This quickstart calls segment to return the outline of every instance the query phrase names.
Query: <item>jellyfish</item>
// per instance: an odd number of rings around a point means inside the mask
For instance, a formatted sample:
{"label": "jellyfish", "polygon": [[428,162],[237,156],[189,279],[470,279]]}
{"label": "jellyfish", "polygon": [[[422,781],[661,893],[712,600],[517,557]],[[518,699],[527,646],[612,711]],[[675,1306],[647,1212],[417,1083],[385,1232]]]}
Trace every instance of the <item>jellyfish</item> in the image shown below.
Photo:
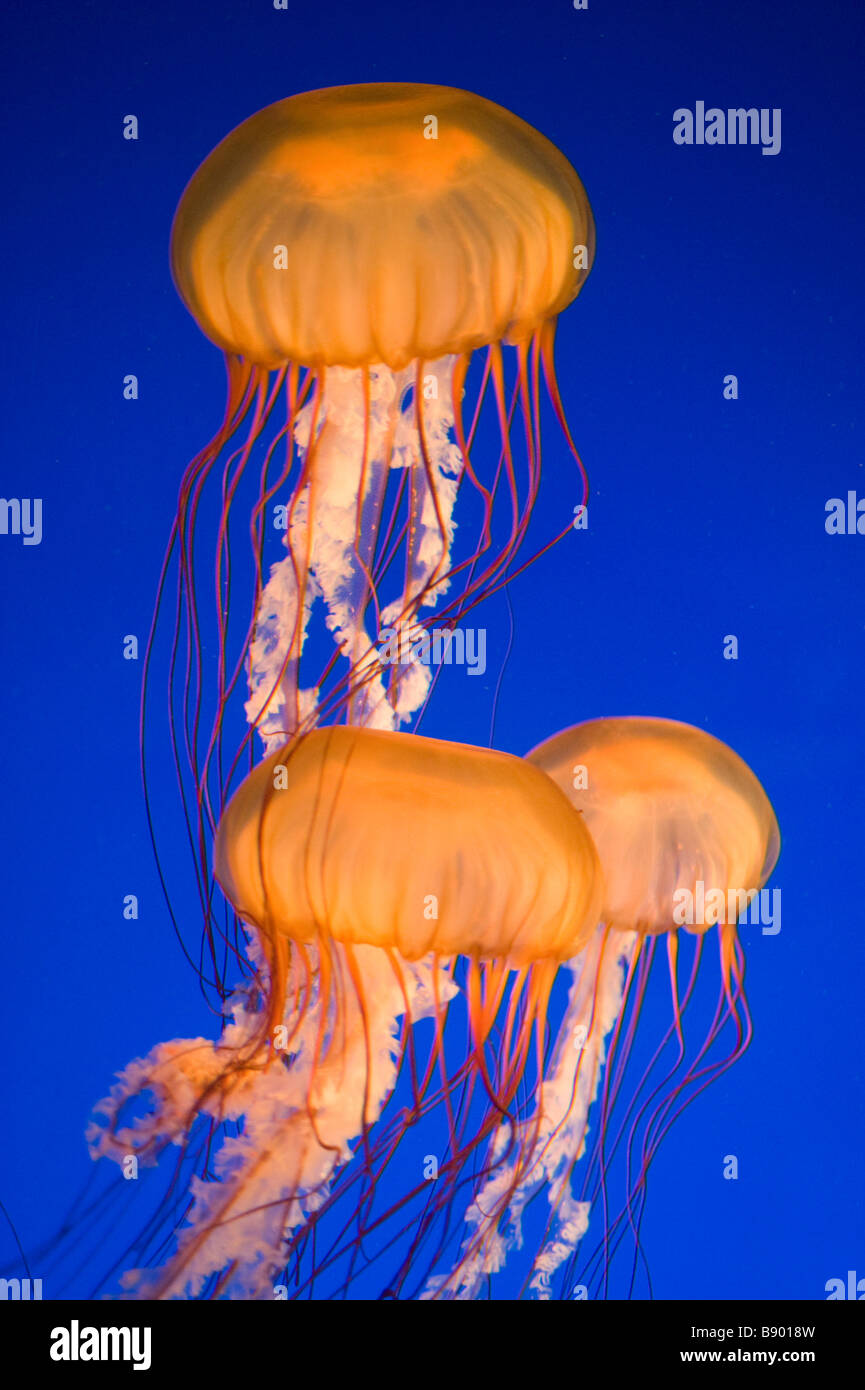
{"label": "jellyfish", "polygon": [[[254,766],[256,730],[267,754],[317,725],[340,722],[395,731],[410,721],[429,698],[433,669],[417,655],[434,614],[444,634],[534,558],[521,556],[541,480],[542,382],[574,460],[582,506],[588,485],[563,412],[553,361],[556,317],[577,296],[591,267],[595,237],[591,209],[580,179],[563,154],[540,133],[501,106],[468,92],[429,84],[375,83],[309,92],[279,101],[245,120],[205,159],[181,197],[171,236],[171,265],[178,292],[204,333],[225,353],[227,397],[222,425],[183,477],[147,652],[142,709],[142,750],[159,667],[168,679],[172,746],[202,908],[209,938],[201,959],[213,982],[244,957],[239,937],[212,923],[211,843],[230,790]],[[152,802],[147,753],[142,752],[151,834],[163,819]],[[166,649],[160,617],[170,606],[175,620]],[[213,682],[204,677],[204,653],[217,652]],[[246,725],[235,706],[247,680]],[[209,552],[214,564],[204,587],[199,572]],[[457,497],[464,534],[455,548]],[[568,498],[562,536],[574,520]]]}
{"label": "jellyfish", "polygon": [[[544,770],[509,754],[409,734],[339,725],[298,736],[257,766],[232,798],[220,822],[215,853],[218,881],[250,933],[250,951],[258,966],[257,987],[240,990],[229,1003],[230,1020],[217,1043],[201,1038],[163,1043],[124,1071],[90,1130],[93,1155],[154,1163],[169,1143],[187,1146],[196,1118],[209,1119],[210,1174],[193,1179],[190,1206],[171,1255],[160,1267],[128,1270],[123,1283],[128,1295],[153,1298],[216,1296],[274,1298],[274,1287],[309,1297],[317,1279],[333,1297],[353,1288],[356,1277],[378,1278],[377,1294],[399,1297],[442,1257],[435,1223],[480,1193],[486,1182],[483,1152],[508,1115],[516,1141],[505,1153],[515,1187],[529,1175],[540,1125],[523,1113],[544,1072],[549,996],[561,962],[574,959],[592,937],[604,897],[597,852],[582,818]],[[417,1175],[402,1192],[392,1161],[412,1129],[437,1124],[442,1153],[432,1182]],[[146,1090],[155,1098],[150,1114],[127,1121],[124,1111]],[[402,1104],[393,1102],[402,1075]]]}
{"label": "jellyfish", "polygon": [[[537,1297],[608,1295],[612,1259],[627,1238],[632,1271],[626,1289],[632,1293],[642,1255],[639,1237],[649,1167],[666,1132],[685,1106],[740,1057],[751,1039],[751,1020],[743,987],[744,959],[736,922],[752,908],[778,859],[780,840],[775,813],[757,777],[732,749],[700,728],[667,719],[627,717],[590,720],[550,738],[527,756],[561,787],[587,827],[597,848],[605,887],[599,924],[584,948],[567,966],[572,980],[568,1002],[534,1112],[517,1125],[507,1116],[491,1139],[488,1181],[466,1215],[467,1235],[452,1271],[429,1282],[426,1297],[477,1298],[488,1276],[523,1244],[523,1217],[530,1200],[545,1192],[550,1211],[522,1287]],[[628,1069],[660,939],[665,946],[670,1023],[635,1082],[628,1083]],[[694,996],[706,938],[715,929],[717,1000],[706,1036],[686,1040],[686,1012]],[[684,980],[679,979],[679,935],[683,928],[696,942]],[[616,1206],[611,1175],[617,1154],[624,1172],[624,1194]],[[598,1206],[595,1243],[581,1255],[595,1202]],[[509,1148],[521,1155],[521,1174],[506,1155]]]}

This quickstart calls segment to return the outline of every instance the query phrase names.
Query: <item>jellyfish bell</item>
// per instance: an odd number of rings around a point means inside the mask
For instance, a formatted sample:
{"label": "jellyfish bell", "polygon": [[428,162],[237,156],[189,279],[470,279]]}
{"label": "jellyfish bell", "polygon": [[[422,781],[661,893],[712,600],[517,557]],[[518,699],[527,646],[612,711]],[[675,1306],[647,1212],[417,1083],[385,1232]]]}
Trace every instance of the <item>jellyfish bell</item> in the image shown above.
{"label": "jellyfish bell", "polygon": [[[423,1192],[416,1242],[460,1192],[465,1202],[486,1179],[469,1162],[509,1113],[523,1107],[522,1088],[543,1076],[548,1000],[559,964],[578,953],[592,936],[604,896],[597,855],[581,818],[546,773],[508,754],[410,735],[334,726],[298,738],[256,767],[229,803],[220,822],[215,856],[219,882],[252,933],[252,955],[260,962],[259,989],[237,997],[219,1043],[198,1039],[163,1044],[123,1074],[90,1133],[94,1154],[151,1157],[168,1141],[184,1144],[197,1116],[242,1123],[241,1131],[210,1142],[217,1181],[196,1181],[192,1206],[172,1258],[160,1269],[130,1271],[125,1287],[143,1297],[173,1297],[201,1293],[211,1280],[241,1296],[269,1296],[277,1270],[297,1254],[294,1285],[302,1290],[317,1272],[300,1268],[316,1223],[351,1191],[352,1231],[326,1263],[354,1268],[366,1218],[372,1232],[420,1199],[412,1190],[373,1215],[373,1198],[396,1180],[384,1171],[407,1129],[440,1112],[447,1142],[434,1193]],[[462,1058],[445,1045],[448,1016],[459,993],[465,1000]],[[157,1100],[152,1116],[124,1126],[122,1107],[147,1087]],[[412,1274],[417,1249],[413,1242],[388,1273],[386,1288]],[[397,1115],[384,1115],[401,1075],[410,1101]],[[414,1027],[425,1018],[433,1020],[428,1057],[422,1057]],[[358,1173],[352,1166],[355,1140],[363,1157]]]}
{"label": "jellyfish bell", "polygon": [[361,369],[374,362],[397,372],[415,360],[432,361],[501,342],[526,343],[575,298],[588,274],[595,247],[592,214],[583,186],[565,157],[539,132],[499,105],[466,91],[425,84],[373,83],[308,92],[279,101],[247,119],[222,141],[194,175],[179,204],[172,235],[172,269],[180,295],[207,336],[226,352],[268,369],[290,362]]}

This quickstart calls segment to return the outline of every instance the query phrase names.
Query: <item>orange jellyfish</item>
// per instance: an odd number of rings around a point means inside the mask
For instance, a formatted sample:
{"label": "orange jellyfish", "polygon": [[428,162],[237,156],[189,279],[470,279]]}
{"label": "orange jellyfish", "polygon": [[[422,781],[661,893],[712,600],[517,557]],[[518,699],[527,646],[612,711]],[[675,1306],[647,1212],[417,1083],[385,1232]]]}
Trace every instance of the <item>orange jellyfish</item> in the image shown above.
{"label": "orange jellyfish", "polygon": [[[251,952],[259,967],[258,987],[240,991],[229,1003],[232,1018],[217,1044],[201,1038],[164,1044],[126,1069],[90,1131],[93,1154],[153,1163],[168,1142],[186,1146],[198,1116],[210,1121],[209,1172],[194,1179],[186,1222],[162,1267],[128,1271],[124,1287],[138,1297],[309,1297],[323,1282],[331,1297],[371,1278],[377,1296],[407,1297],[413,1282],[419,1292],[444,1255],[435,1224],[477,1197],[487,1180],[482,1154],[507,1117],[515,1140],[505,1153],[516,1191],[533,1157],[541,1121],[522,1117],[545,1072],[548,998],[559,966],[579,953],[594,932],[604,898],[597,854],[582,818],[544,771],[508,754],[405,734],[341,726],[311,731],[272,755],[243,783],[223,814],[215,849],[218,880],[251,934]],[[421,1157],[403,1192],[391,1161],[413,1130],[437,1125],[440,1148]],[[126,1124],[123,1107],[147,1089],[155,1099],[153,1113]],[[470,1240],[463,1258],[472,1263],[479,1254]]]}
{"label": "orange jellyfish", "polygon": [[[458,1297],[476,1297],[485,1276],[522,1242],[521,1219],[529,1199],[544,1191],[549,1201],[549,1220],[525,1283],[537,1296],[607,1294],[612,1258],[626,1236],[631,1235],[632,1291],[640,1253],[639,1232],[649,1166],[666,1131],[687,1103],[742,1055],[751,1037],[751,1023],[743,987],[744,961],[736,923],[747,912],[752,922],[763,907],[761,892],[777,860],[781,840],[772,806],[755,775],[729,747],[700,729],[662,718],[604,718],[577,725],[548,740],[527,756],[563,789],[593,837],[603,872],[605,894],[599,927],[573,963],[570,998],[535,1113],[523,1126],[535,1126],[534,1154],[517,1179],[511,1164],[501,1164],[469,1215],[470,1237],[453,1273],[434,1287]],[[625,1080],[659,939],[665,941],[671,1022],[635,1086]],[[686,1011],[694,996],[706,935],[716,925],[718,1000],[706,1036],[686,1042]],[[694,934],[695,946],[685,981],[679,982],[679,927]],[[610,1176],[617,1154],[625,1175],[625,1199],[615,1206]],[[582,1250],[595,1204],[599,1207],[591,1252]],[[496,1146],[502,1150],[504,1136],[520,1150],[520,1135],[504,1125]],[[599,1094],[592,1144],[587,1148],[591,1107]]]}
{"label": "orange jellyfish", "polygon": [[[542,379],[579,469],[582,501],[586,499],[585,475],[568,431],[555,378],[553,344],[557,315],[579,294],[594,254],[594,223],[583,185],[566,158],[545,137],[509,111],[476,95],[441,86],[387,82],[320,90],[280,100],[243,122],[204,160],[180,200],[172,233],[171,266],[178,292],[204,332],[225,354],[229,390],[222,427],[185,473],[156,611],[168,605],[170,568],[177,557],[176,630],[166,655],[174,752],[206,916],[210,900],[209,845],[236,771],[252,767],[251,732],[238,725],[222,748],[233,696],[248,678],[247,718],[270,752],[296,733],[330,721],[396,730],[429,696],[430,666],[415,657],[433,618],[450,633],[473,606],[511,578],[541,480]],[[483,402],[492,398],[497,438],[488,464],[476,458],[478,439],[487,443]],[[153,679],[155,622],[146,662],[142,733]],[[212,692],[202,677],[202,651],[217,652],[218,669]],[[212,548],[216,570],[203,589],[196,563]],[[453,549],[459,493],[465,540]],[[481,348],[484,358],[472,387],[468,364]],[[217,538],[205,552],[201,538],[209,519]],[[320,634],[309,629],[313,613],[324,617]]]}

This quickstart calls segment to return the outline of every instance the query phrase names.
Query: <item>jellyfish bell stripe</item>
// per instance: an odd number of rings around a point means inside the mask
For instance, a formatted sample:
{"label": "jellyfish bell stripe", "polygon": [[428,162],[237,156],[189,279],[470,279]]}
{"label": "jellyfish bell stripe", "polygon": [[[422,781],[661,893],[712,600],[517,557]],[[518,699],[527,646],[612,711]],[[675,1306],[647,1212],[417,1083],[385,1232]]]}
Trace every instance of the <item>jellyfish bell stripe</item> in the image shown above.
{"label": "jellyfish bell stripe", "polygon": [[[633,717],[588,720],[552,737],[527,756],[549,773],[583,815],[599,850],[607,889],[603,918],[619,930],[655,933],[671,930],[677,893],[697,894],[700,883],[716,884],[726,897],[728,892],[748,894],[765,884],[777,860],[780,844],[777,821],[768,797],[753,772],[731,748],[703,730],[674,720]],[[714,925],[708,921],[696,923],[697,928]]]}
{"label": "jellyfish bell stripe", "polygon": [[495,751],[410,735],[347,726],[312,731],[258,765],[227,807],[218,830],[215,857],[217,877],[238,914],[265,934],[305,943],[323,936],[350,943],[392,947],[405,959],[459,954],[481,960],[505,958],[516,967],[545,959],[564,961],[578,953],[598,918],[603,893],[594,846],[581,819],[551,780],[524,760]]}
{"label": "jellyfish bell stripe", "polygon": [[205,333],[221,348],[267,368],[292,360],[309,365],[354,367],[377,361],[399,370],[415,358],[434,359],[500,341],[523,342],[575,298],[587,276],[594,250],[594,223],[585,190],[569,162],[544,136],[506,109],[469,92],[433,85],[388,83],[331,88],[290,97],[255,114],[231,132],[201,165],[181,198],[172,233],[172,268],[179,292]]}

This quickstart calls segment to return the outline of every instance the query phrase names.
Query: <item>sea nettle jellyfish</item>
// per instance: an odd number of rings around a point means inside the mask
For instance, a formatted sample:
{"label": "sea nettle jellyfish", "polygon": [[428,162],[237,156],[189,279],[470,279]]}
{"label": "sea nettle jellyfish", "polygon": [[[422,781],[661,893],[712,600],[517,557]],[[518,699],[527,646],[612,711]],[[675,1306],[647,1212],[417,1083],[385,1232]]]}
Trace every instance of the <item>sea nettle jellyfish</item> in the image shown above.
{"label": "sea nettle jellyfish", "polygon": [[[124,1287],[136,1296],[334,1296],[359,1289],[371,1296],[411,1297],[448,1257],[449,1216],[475,1201],[489,1180],[483,1154],[506,1127],[512,1142],[497,1145],[496,1162],[507,1164],[513,1192],[530,1177],[545,1116],[534,1104],[548,1056],[547,1008],[556,971],[586,947],[602,909],[603,889],[596,851],[582,818],[544,771],[508,754],[399,733],[336,726],[300,736],[259,765],[232,799],[219,826],[215,860],[220,884],[249,931],[259,981],[230,1000],[231,1021],[216,1044],[202,1038],[163,1044],[123,1073],[90,1134],[94,1155],[154,1162],[169,1141],[186,1149],[199,1119],[208,1122],[209,1174],[194,1179],[185,1222],[163,1267],[127,1271]],[[128,1124],[123,1107],[147,1089],[154,1099],[151,1113]],[[416,1129],[426,1144],[411,1162],[402,1150]],[[474,1264],[484,1253],[469,1239],[461,1260]]]}
{"label": "sea nettle jellyfish", "polygon": [[[172,232],[172,269],[179,294],[207,336],[224,351],[229,388],[222,427],[184,475],[157,611],[167,604],[170,567],[177,560],[176,628],[167,664],[174,748],[205,915],[210,903],[209,845],[239,762],[252,768],[252,734],[239,725],[223,741],[233,695],[249,676],[248,719],[270,752],[295,734],[332,721],[395,730],[422,707],[430,687],[430,664],[420,659],[433,610],[446,635],[474,605],[512,577],[541,480],[542,380],[572,450],[556,383],[552,344],[557,315],[575,298],[591,268],[595,229],[585,190],[570,163],[542,134],[500,106],[467,92],[431,85],[388,83],[326,89],[278,101],[242,123],[205,159],[182,196]],[[586,501],[585,476],[575,450],[579,487],[568,484],[564,512]],[[211,687],[202,675],[202,651],[215,650],[218,671]],[[458,493],[466,541],[453,550]],[[205,591],[195,567],[214,556]],[[155,658],[151,642],[145,682],[144,711]],[[325,617],[319,634],[309,623],[318,611]],[[202,544],[209,524],[216,543]],[[220,969],[211,943],[210,968]]]}
{"label": "sea nettle jellyfish", "polygon": [[[683,1107],[743,1054],[751,1038],[751,1022],[743,987],[744,960],[736,923],[745,914],[759,921],[760,891],[776,863],[781,841],[773,808],[755,775],[733,750],[702,730],[670,720],[632,717],[593,720],[567,730],[537,747],[528,758],[556,781],[579,813],[597,848],[606,887],[600,924],[583,951],[569,965],[572,983],[565,1015],[534,1113],[520,1127],[505,1119],[491,1144],[489,1181],[468,1216],[469,1233],[451,1275],[430,1282],[428,1296],[477,1297],[488,1278],[523,1241],[523,1216],[530,1199],[545,1193],[550,1210],[524,1285],[538,1296],[606,1296],[614,1254],[627,1238],[631,1273],[617,1294],[632,1292],[641,1255],[639,1237],[649,1166],[663,1137]],[[640,1023],[659,943],[663,942],[669,998],[669,1023],[637,1079],[629,1078],[627,1065],[640,1043]],[[695,996],[699,974],[708,972],[705,941],[712,938],[718,999],[704,1036],[686,1039],[686,1013]],[[694,947],[686,973],[679,966],[679,931],[693,935]],[[533,1149],[520,1174],[506,1155],[510,1147],[522,1155],[528,1142]],[[616,1198],[611,1174],[616,1160],[626,1189]]]}

